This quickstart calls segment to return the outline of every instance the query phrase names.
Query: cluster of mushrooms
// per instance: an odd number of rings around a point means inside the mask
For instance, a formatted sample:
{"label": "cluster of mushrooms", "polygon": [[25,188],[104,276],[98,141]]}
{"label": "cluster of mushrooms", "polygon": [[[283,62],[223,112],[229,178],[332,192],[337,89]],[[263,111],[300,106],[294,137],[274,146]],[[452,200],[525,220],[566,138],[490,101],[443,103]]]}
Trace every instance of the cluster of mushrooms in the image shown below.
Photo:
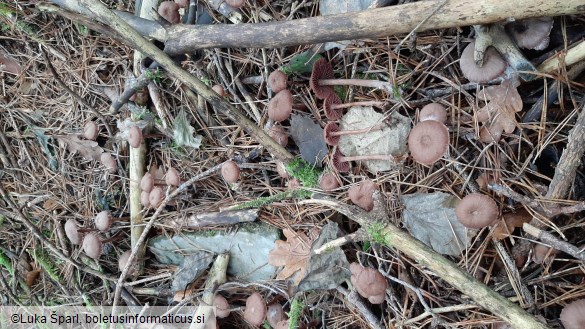
{"label": "cluster of mushrooms", "polygon": [[[244,319],[250,324],[254,326],[261,326],[265,319],[273,329],[288,329],[289,321],[285,316],[282,305],[278,303],[272,303],[268,306],[263,298],[259,293],[255,292],[246,299],[246,305],[244,311]],[[226,298],[218,294],[214,299],[214,305],[216,308],[216,318],[224,318],[230,315],[230,307]]]}
{"label": "cluster of mushrooms", "polygon": [[[177,24],[181,22],[181,18],[180,11],[181,8],[188,8],[190,0],[176,0],[174,1],[162,1],[159,6],[157,11],[159,15],[171,24]],[[225,3],[229,6],[233,8],[239,8],[244,6],[246,0],[225,0]]]}
{"label": "cluster of mushrooms", "polygon": [[[141,196],[141,202],[145,208],[155,208],[161,203],[164,198],[164,190],[160,187],[162,182],[157,182],[154,177],[151,173],[147,172],[143,176],[140,182]],[[171,167],[167,171],[165,175],[165,185],[171,187],[176,187],[181,184],[181,180],[178,172],[175,168]]]}

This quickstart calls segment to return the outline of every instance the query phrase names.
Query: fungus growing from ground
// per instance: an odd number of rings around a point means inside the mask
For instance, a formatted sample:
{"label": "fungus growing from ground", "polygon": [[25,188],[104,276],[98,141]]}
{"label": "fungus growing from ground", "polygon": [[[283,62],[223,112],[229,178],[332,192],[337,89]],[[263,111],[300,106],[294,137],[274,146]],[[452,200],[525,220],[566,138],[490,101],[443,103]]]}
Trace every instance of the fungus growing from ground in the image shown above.
{"label": "fungus growing from ground", "polygon": [[388,89],[390,83],[376,80],[350,79],[335,79],[333,69],[330,63],[325,58],[319,58],[314,64],[310,81],[310,86],[318,99],[325,99],[332,93],[334,93],[332,86],[339,85],[348,85],[368,87],[375,88]]}
{"label": "fungus growing from ground", "polygon": [[97,259],[101,256],[103,243],[99,237],[96,233],[88,233],[84,238],[82,243],[82,247],[84,251],[88,256],[92,258]]}
{"label": "fungus growing from ground", "polygon": [[220,295],[215,295],[214,299],[213,304],[216,308],[216,317],[219,318],[223,318],[227,317],[231,313],[228,301],[227,302],[226,298]]}
{"label": "fungus growing from ground", "polygon": [[84,229],[79,228],[77,221],[74,219],[71,219],[67,220],[64,226],[65,233],[70,242],[74,245],[78,245],[82,243]]}
{"label": "fungus growing from ground", "polygon": [[289,327],[289,320],[281,320],[281,321],[277,323],[277,325],[273,328],[276,329],[288,329]]}
{"label": "fungus growing from ground", "polygon": [[97,125],[94,121],[90,121],[85,124],[84,128],[84,132],[83,136],[88,140],[96,141],[94,140],[96,140],[99,133],[99,129]]}
{"label": "fungus growing from ground", "polygon": [[149,202],[150,193],[146,191],[142,191],[141,194],[141,204],[146,208],[150,208],[150,200]]}
{"label": "fungus growing from ground", "polygon": [[212,85],[212,90],[216,92],[220,97],[225,97],[227,95],[223,86],[219,85],[214,85],[213,87]]}
{"label": "fungus growing from ground", "polygon": [[117,169],[117,165],[116,161],[112,155],[109,153],[105,152],[101,154],[100,158],[100,162],[107,168],[110,173],[115,173]]}
{"label": "fungus growing from ground", "polygon": [[333,122],[328,122],[324,128],[323,132],[324,138],[327,144],[332,146],[336,146],[339,142],[340,136],[347,135],[352,135],[365,134],[371,131],[375,131],[383,129],[387,125],[380,124],[370,127],[361,129],[353,130],[346,130],[340,131],[338,125]]}
{"label": "fungus growing from ground", "polygon": [[370,180],[365,180],[355,185],[351,186],[348,190],[348,195],[350,199],[354,204],[363,209],[369,212],[373,209],[374,205],[373,196],[374,191],[376,190],[376,186],[374,182]]}
{"label": "fungus growing from ground", "polygon": [[384,102],[378,101],[366,101],[346,103],[342,103],[342,101],[336,93],[331,93],[324,99],[323,106],[324,112],[328,120],[338,120],[344,115],[342,109],[347,108],[354,106],[377,106],[379,107],[384,105]]}
{"label": "fungus growing from ground", "polygon": [[[130,257],[132,251],[128,250],[121,254],[118,260],[119,271],[122,272],[123,270],[126,266]],[[133,275],[136,274],[136,264],[135,264],[130,268],[129,273],[129,275]]]}
{"label": "fungus growing from ground", "polygon": [[565,306],[561,312],[560,319],[565,329],[581,329],[585,328],[585,299],[581,299],[570,303]]}
{"label": "fungus growing from ground", "polygon": [[495,201],[491,197],[477,193],[472,193],[463,198],[456,207],[455,211],[457,219],[466,227],[476,229],[480,229],[493,224],[497,221],[499,213],[498,207]]}
{"label": "fungus growing from ground", "polygon": [[278,323],[284,319],[284,314],[282,305],[278,304],[279,303],[275,303],[268,306],[266,318],[268,322],[273,328],[277,326]]}
{"label": "fungus growing from ground", "polygon": [[173,1],[164,1],[159,5],[158,10],[159,15],[167,21],[172,24],[176,24],[180,22],[179,4],[178,4]]}
{"label": "fungus growing from ground", "polygon": [[368,267],[364,267],[357,263],[350,264],[351,282],[361,296],[368,299],[373,304],[381,304],[384,300],[386,291],[388,284],[385,278],[378,270]]}
{"label": "fungus growing from ground", "polygon": [[503,58],[500,55],[497,50],[492,47],[487,48],[484,57],[482,66],[477,65],[474,58],[475,45],[475,41],[469,44],[462,52],[460,62],[460,67],[463,74],[470,82],[483,83],[490,81],[500,76],[506,69],[507,65]]}
{"label": "fungus growing from ground", "polygon": [[106,231],[110,229],[113,222],[126,220],[129,218],[113,218],[110,211],[106,210],[99,212],[96,216],[94,220],[94,226],[99,230],[103,232]]}
{"label": "fungus growing from ground", "polygon": [[156,207],[162,202],[164,198],[164,193],[161,187],[154,187],[149,193],[149,201],[150,207]]}
{"label": "fungus growing from ground", "polygon": [[549,36],[552,29],[554,21],[552,17],[541,17],[539,18],[532,18],[515,21],[506,25],[506,29],[519,47],[527,49],[542,50],[549,46]]}
{"label": "fungus growing from ground", "polygon": [[270,101],[268,105],[268,117],[273,120],[278,122],[283,121],[289,118],[292,112],[293,101],[293,97],[290,91],[285,89],[276,94]]}
{"label": "fungus growing from ground", "polygon": [[288,144],[288,135],[285,130],[283,126],[275,124],[271,126],[267,133],[271,138],[275,140],[278,144],[284,147]]}
{"label": "fungus growing from ground", "polygon": [[541,244],[535,244],[533,250],[532,259],[535,263],[542,264],[548,264],[551,260],[552,256],[556,254],[558,251],[545,245]]}
{"label": "fungus growing from ground", "polygon": [[245,0],[226,0],[226,3],[231,6],[235,8],[240,8],[245,4]]}
{"label": "fungus growing from ground", "polygon": [[449,145],[449,135],[447,127],[442,123],[430,120],[418,123],[410,132],[408,138],[408,145],[412,158],[416,161],[424,165],[430,165],[439,160],[445,153]]}
{"label": "fungus growing from ground", "polygon": [[331,162],[335,170],[341,173],[349,172],[350,168],[349,161],[366,161],[371,160],[390,161],[394,162],[397,160],[391,155],[372,155],[350,156],[344,156],[338,148],[334,152],[331,157]]}
{"label": "fungus growing from ground", "polygon": [[129,129],[128,136],[128,141],[131,147],[135,148],[139,148],[143,140],[143,137],[141,129],[137,126],[133,126]]}
{"label": "fungus growing from ground", "polygon": [[244,313],[244,319],[252,325],[259,326],[262,324],[266,316],[267,310],[266,304],[263,298],[260,294],[256,292],[251,295],[251,296],[247,298]]}
{"label": "fungus growing from ground", "polygon": [[334,173],[328,172],[329,173],[324,173],[321,177],[319,183],[320,188],[325,191],[331,191],[339,187],[340,185]]}
{"label": "fungus growing from ground", "polygon": [[233,183],[237,182],[240,177],[240,169],[236,162],[232,161],[227,161],[222,165],[221,170],[221,172],[223,179],[229,183]]}
{"label": "fungus growing from ground", "polygon": [[181,181],[180,182],[180,177],[178,171],[174,168],[172,167],[168,169],[168,170],[165,177],[165,181],[168,186],[179,186]]}
{"label": "fungus growing from ground", "polygon": [[151,173],[148,172],[143,175],[143,176],[140,183],[140,189],[145,192],[149,192],[153,189],[154,185],[154,179]]}
{"label": "fungus growing from ground", "polygon": [[442,105],[438,103],[431,103],[424,106],[421,110],[419,116],[419,121],[426,121],[431,120],[440,122],[444,124],[447,120],[447,113],[446,108]]}
{"label": "fungus growing from ground", "polygon": [[283,72],[279,70],[276,70],[271,73],[268,77],[267,83],[269,88],[275,93],[279,93],[281,91],[286,89],[287,87],[287,79],[288,79],[287,75]]}

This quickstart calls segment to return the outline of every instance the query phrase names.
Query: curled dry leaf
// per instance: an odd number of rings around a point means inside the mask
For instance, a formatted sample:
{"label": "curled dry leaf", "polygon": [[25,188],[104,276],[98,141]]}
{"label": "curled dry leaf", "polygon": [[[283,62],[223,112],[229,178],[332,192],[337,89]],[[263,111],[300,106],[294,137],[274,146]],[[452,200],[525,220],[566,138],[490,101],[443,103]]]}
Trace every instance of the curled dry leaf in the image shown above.
{"label": "curled dry leaf", "polygon": [[487,102],[488,103],[477,112],[477,120],[484,123],[480,133],[480,138],[482,142],[486,142],[499,141],[503,132],[512,133],[517,126],[517,122],[514,114],[522,110],[523,104],[521,97],[516,89],[509,80],[505,80],[501,85],[488,87],[478,93],[478,100]]}
{"label": "curled dry leaf", "polygon": [[288,241],[278,240],[276,241],[274,249],[269,252],[268,263],[274,266],[285,266],[277,275],[277,279],[281,280],[293,277],[295,285],[298,285],[301,280],[305,277],[307,271],[308,261],[311,251],[311,246],[318,234],[310,234],[310,238],[303,233],[297,232],[284,228],[283,233],[287,240]]}
{"label": "curled dry leaf", "polygon": [[89,140],[84,140],[75,135],[58,135],[54,136],[60,144],[65,145],[71,153],[78,153],[84,158],[88,160],[100,160],[101,155],[104,151],[97,142]]}

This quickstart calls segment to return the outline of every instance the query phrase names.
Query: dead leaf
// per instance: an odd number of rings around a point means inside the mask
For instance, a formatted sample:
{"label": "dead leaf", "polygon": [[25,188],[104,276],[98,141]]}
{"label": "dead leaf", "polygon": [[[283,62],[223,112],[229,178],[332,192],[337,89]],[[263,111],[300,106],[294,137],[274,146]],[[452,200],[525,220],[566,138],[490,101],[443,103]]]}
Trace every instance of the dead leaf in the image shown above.
{"label": "dead leaf", "polygon": [[488,103],[477,112],[477,120],[484,123],[480,133],[480,141],[488,143],[493,141],[498,142],[503,132],[512,133],[517,126],[515,113],[522,110],[523,104],[521,97],[516,89],[509,80],[505,80],[501,85],[488,87],[478,93],[477,96],[478,100],[484,101]]}
{"label": "dead leaf", "polygon": [[62,146],[64,144],[71,153],[78,153],[84,158],[88,160],[95,160],[99,161],[101,155],[104,151],[97,142],[83,139],[81,139],[76,135],[58,135],[54,136]]}
{"label": "dead leaf", "polygon": [[30,288],[32,287],[39,276],[41,272],[41,270],[36,269],[38,270],[33,270],[26,273],[24,278],[26,285]]}
{"label": "dead leaf", "polygon": [[312,230],[309,237],[303,233],[297,233],[288,229],[284,229],[283,233],[287,240],[288,241],[278,240],[275,243],[275,248],[269,252],[268,263],[274,266],[285,266],[277,275],[277,279],[282,280],[292,277],[295,285],[298,285],[305,276],[307,271],[308,260],[311,253],[311,246],[317,235],[315,231]]}
{"label": "dead leaf", "polygon": [[214,259],[215,254],[205,251],[198,251],[185,256],[181,264],[177,268],[174,274],[171,286],[171,290],[176,293],[185,290],[189,284],[202,275],[205,270],[207,269]]}
{"label": "dead leaf", "polygon": [[302,158],[310,164],[320,167],[323,160],[328,153],[328,149],[323,136],[323,129],[309,117],[293,114],[291,121],[291,136],[299,148]]}
{"label": "dead leaf", "polygon": [[517,227],[522,227],[524,223],[528,223],[532,218],[529,212],[523,208],[513,213],[507,213],[502,215],[502,220],[497,223],[494,227],[492,231],[492,237],[497,240],[501,240],[508,237]]}
{"label": "dead leaf", "polygon": [[181,111],[176,117],[173,124],[173,139],[177,146],[191,147],[198,150],[201,145],[202,139],[201,135],[194,134],[195,130],[190,124],[185,111]]}
{"label": "dead leaf", "polygon": [[20,65],[17,61],[13,59],[11,55],[2,51],[0,51],[0,71],[4,71],[11,74],[18,75],[22,73],[22,69]]}

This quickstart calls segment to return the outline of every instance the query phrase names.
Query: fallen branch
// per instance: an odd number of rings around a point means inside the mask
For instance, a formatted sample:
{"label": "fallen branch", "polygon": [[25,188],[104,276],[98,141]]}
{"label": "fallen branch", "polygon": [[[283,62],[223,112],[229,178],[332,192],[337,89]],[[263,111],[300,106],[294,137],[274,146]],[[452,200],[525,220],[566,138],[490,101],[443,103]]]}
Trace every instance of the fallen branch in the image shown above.
{"label": "fallen branch", "polygon": [[550,246],[554,249],[562,251],[576,258],[576,259],[585,260],[585,253],[581,250],[575,246],[567,242],[563,241],[559,239],[553,235],[534,226],[524,222],[523,226],[523,230],[530,235],[538,239],[542,242]]}

